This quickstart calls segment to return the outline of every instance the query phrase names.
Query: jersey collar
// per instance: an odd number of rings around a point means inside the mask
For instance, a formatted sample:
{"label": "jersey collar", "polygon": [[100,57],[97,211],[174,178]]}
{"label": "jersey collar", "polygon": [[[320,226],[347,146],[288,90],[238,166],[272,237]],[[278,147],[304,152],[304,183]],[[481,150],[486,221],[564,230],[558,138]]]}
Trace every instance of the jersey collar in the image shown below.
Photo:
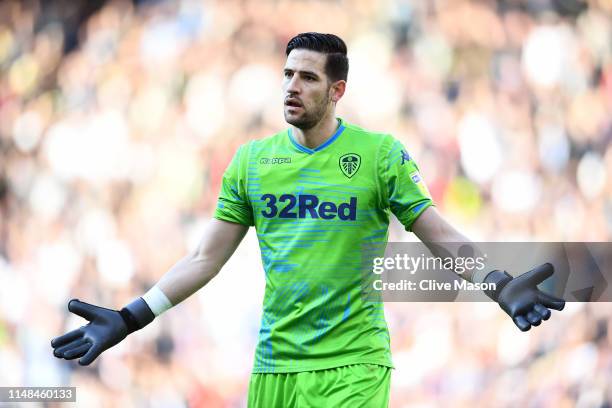
{"label": "jersey collar", "polygon": [[322,144],[313,149],[304,146],[297,142],[293,136],[292,132],[292,128],[288,128],[288,136],[293,145],[299,150],[305,153],[309,154],[313,154],[324,149],[330,145],[341,135],[345,128],[345,123],[342,118],[338,118],[339,122],[339,126],[333,135]]}

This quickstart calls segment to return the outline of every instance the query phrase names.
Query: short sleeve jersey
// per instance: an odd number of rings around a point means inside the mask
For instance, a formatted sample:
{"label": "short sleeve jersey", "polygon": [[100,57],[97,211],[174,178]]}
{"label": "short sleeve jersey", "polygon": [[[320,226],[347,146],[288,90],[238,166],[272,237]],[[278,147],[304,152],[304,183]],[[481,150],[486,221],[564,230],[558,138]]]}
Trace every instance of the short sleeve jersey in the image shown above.
{"label": "short sleeve jersey", "polygon": [[266,280],[262,317],[253,371],[257,373],[284,373],[326,369],[350,364],[369,363],[392,367],[389,336],[382,304],[361,296],[363,280],[362,269],[363,249],[368,243],[387,242],[390,212],[394,214],[409,232],[418,216],[433,203],[417,166],[400,142],[390,135],[370,132],[339,119],[338,131],[320,146],[312,150],[299,144],[288,129],[264,139],[252,141],[239,148],[224,175],[215,218],[256,228]]}

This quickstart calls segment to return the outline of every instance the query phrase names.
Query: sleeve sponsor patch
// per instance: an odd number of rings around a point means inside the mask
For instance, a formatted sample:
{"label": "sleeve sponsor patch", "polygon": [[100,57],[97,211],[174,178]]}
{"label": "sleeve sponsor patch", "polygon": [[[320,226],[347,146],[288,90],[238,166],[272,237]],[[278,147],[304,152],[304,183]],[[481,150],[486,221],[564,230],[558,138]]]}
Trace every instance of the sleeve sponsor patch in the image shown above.
{"label": "sleeve sponsor patch", "polygon": [[431,198],[431,194],[429,192],[419,172],[420,171],[414,171],[409,174],[409,176],[411,179],[423,194],[428,197]]}

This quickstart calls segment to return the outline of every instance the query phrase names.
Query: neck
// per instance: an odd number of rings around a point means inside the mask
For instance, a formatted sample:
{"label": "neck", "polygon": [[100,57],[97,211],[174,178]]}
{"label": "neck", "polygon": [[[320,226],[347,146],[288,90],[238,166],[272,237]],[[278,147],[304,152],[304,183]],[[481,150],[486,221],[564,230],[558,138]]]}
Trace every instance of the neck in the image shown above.
{"label": "neck", "polygon": [[292,132],[295,139],[301,145],[311,149],[314,149],[322,144],[333,135],[339,126],[339,122],[335,117],[335,113],[332,111],[327,114],[312,128],[304,130],[292,126]]}

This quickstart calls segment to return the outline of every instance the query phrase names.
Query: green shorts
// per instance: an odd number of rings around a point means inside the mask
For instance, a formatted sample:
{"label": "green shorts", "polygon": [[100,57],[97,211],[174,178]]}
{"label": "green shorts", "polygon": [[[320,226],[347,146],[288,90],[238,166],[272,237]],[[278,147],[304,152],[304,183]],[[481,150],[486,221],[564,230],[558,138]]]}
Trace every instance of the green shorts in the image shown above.
{"label": "green shorts", "polygon": [[353,408],[370,407],[383,408],[388,406],[390,389],[391,368],[373,364],[356,364],[323,370],[293,373],[268,374],[262,373],[252,373],[249,386],[248,403],[248,408],[319,408],[324,407],[345,408]]}

